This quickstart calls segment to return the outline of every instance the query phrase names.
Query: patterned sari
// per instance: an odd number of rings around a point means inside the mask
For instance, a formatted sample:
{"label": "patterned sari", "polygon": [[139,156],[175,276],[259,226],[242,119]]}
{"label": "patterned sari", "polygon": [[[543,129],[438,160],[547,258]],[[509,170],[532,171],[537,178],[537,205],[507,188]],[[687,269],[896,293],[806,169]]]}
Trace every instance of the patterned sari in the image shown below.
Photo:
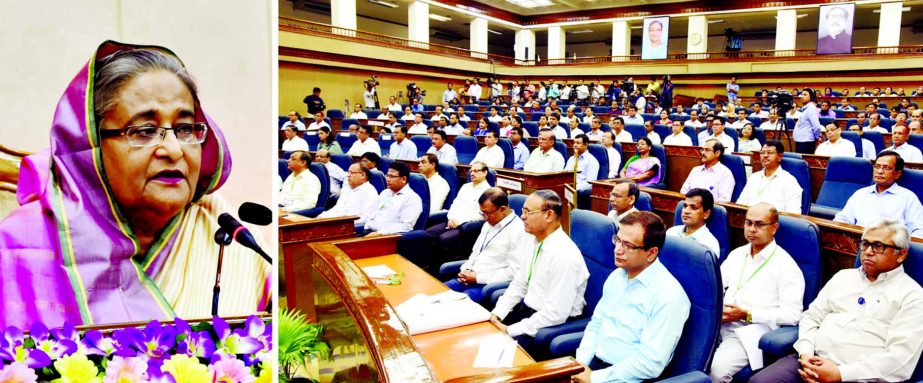
{"label": "patterned sari", "polygon": [[[140,245],[111,190],[102,163],[102,152],[93,103],[93,84],[97,59],[118,51],[140,48],[154,49],[175,56],[164,48],[133,46],[107,41],[74,78],[59,101],[51,129],[51,148],[26,157],[21,165],[17,196],[20,206],[0,223],[0,300],[0,329],[10,325],[25,328],[38,321],[52,328],[67,321],[75,325],[93,325],[133,321],[165,320],[177,317],[210,317],[212,288],[216,271],[218,249],[213,240],[217,215],[228,208],[221,198],[211,194],[225,182],[231,169],[231,157],[221,129],[196,105],[196,118],[209,124],[206,141],[202,145],[201,173],[192,202],[170,221],[146,253],[141,252]],[[222,274],[222,292],[218,315],[244,315],[266,308],[270,298],[270,267],[247,249],[235,243],[226,249]]]}
{"label": "patterned sari", "polygon": [[660,178],[660,169],[661,165],[658,158],[653,156],[648,156],[647,158],[643,158],[638,155],[633,155],[626,163],[625,176],[629,178],[636,177],[643,174],[648,171],[653,170],[655,171],[654,176],[645,181],[637,182],[640,187],[659,182]]}

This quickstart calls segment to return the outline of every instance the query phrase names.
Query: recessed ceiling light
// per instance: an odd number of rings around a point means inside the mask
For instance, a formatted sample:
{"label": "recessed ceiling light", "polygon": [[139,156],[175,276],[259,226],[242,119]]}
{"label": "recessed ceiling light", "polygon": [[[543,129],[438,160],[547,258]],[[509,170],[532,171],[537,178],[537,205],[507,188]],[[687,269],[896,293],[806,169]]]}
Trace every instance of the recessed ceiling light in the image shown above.
{"label": "recessed ceiling light", "polygon": [[[912,9],[909,7],[902,7],[901,11],[904,12],[908,12]],[[873,13],[881,13],[881,11],[880,9],[877,9],[873,10]]]}
{"label": "recessed ceiling light", "polygon": [[707,20],[708,24],[712,24],[723,23],[726,21],[722,19],[718,19],[716,20]]}
{"label": "recessed ceiling light", "polygon": [[798,14],[797,13],[796,18],[802,18],[808,16],[807,14]]}
{"label": "recessed ceiling light", "polygon": [[532,8],[545,6],[549,6],[553,4],[550,0],[506,0],[507,2],[526,8]]}
{"label": "recessed ceiling light", "polygon": [[641,25],[637,25],[635,26],[631,26],[630,29],[641,29],[644,27]]}
{"label": "recessed ceiling light", "polygon": [[368,0],[368,2],[382,6],[392,8],[396,8],[400,6],[397,4],[382,0]]}
{"label": "recessed ceiling light", "polygon": [[451,17],[434,14],[430,13],[432,14],[429,14],[429,18],[435,20],[444,22],[449,21],[451,21]]}
{"label": "recessed ceiling light", "polygon": [[493,31],[495,30],[488,29],[487,31],[490,33],[498,35],[502,35],[502,33],[498,31]]}
{"label": "recessed ceiling light", "polygon": [[582,30],[569,31],[566,33],[573,34],[580,34],[591,33],[594,31],[590,29],[584,29]]}

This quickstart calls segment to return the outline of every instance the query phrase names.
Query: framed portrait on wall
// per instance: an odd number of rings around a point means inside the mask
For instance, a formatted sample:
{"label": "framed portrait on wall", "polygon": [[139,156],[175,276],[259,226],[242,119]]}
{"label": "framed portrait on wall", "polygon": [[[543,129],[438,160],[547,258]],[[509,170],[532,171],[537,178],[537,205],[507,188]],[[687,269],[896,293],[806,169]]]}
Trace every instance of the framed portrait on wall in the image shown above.
{"label": "framed portrait on wall", "polygon": [[849,3],[842,3],[840,4],[820,6],[817,47],[817,54],[847,54],[851,53],[852,47],[852,33],[855,8],[855,4]]}
{"label": "framed portrait on wall", "polygon": [[669,17],[658,17],[654,18],[644,18],[642,45],[642,59],[667,59],[668,49]]}

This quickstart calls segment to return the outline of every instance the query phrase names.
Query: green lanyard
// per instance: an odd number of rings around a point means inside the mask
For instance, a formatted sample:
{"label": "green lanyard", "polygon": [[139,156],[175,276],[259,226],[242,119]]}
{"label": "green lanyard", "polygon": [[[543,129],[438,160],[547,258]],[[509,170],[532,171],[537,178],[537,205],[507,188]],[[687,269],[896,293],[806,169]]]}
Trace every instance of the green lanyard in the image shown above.
{"label": "green lanyard", "polygon": [[764,184],[761,183],[761,187],[757,190],[756,198],[759,198],[763,193],[769,186],[774,179],[776,178],[777,174],[774,173],[772,176],[768,177],[765,176],[765,170],[764,173],[764,178],[768,178],[770,180]]}
{"label": "green lanyard", "polygon": [[768,258],[745,280],[743,280],[744,271],[749,260],[745,258],[738,280],[738,284],[736,290],[735,288],[735,293],[739,291],[745,285],[751,280],[752,280],[757,273],[772,259],[778,248],[777,244]]}
{"label": "green lanyard", "polygon": [[540,242],[538,247],[534,255],[530,264],[526,285],[528,286],[530,282],[532,276],[534,263],[536,261],[537,257],[540,252],[542,248],[544,240]]}

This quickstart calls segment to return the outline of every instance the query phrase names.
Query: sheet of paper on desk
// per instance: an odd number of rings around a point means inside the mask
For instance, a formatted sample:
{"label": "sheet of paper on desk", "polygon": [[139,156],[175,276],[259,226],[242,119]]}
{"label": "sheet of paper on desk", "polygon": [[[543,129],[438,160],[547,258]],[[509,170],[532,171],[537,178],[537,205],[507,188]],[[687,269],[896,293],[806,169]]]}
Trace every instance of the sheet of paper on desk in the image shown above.
{"label": "sheet of paper on desk", "polygon": [[505,368],[512,367],[516,350],[517,343],[512,338],[500,341],[481,343],[472,368]]}
{"label": "sheet of paper on desk", "polygon": [[417,294],[395,308],[400,317],[406,325],[411,335],[415,335],[487,321],[490,317],[490,313],[480,305],[474,302],[466,296],[462,299],[458,299],[457,295],[453,294],[440,293],[433,296],[422,294]]}
{"label": "sheet of paper on desk", "polygon": [[397,273],[386,265],[376,265],[362,268],[363,271],[371,278],[387,278]]}

